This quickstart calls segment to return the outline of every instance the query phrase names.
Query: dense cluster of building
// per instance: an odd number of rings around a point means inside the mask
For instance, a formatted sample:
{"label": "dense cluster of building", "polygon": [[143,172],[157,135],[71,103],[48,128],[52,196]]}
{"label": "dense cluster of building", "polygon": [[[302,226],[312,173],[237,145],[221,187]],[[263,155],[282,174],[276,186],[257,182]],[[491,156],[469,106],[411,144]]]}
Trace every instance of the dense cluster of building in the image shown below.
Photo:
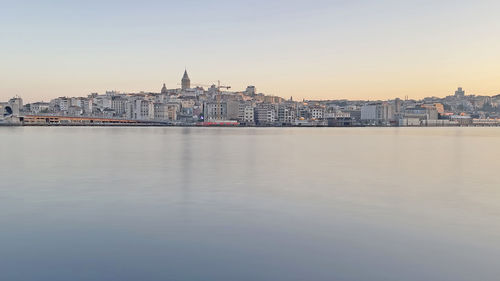
{"label": "dense cluster of building", "polygon": [[24,104],[20,97],[15,97],[4,103],[0,103],[0,117],[5,123],[9,117],[14,118],[18,117],[20,121],[34,120],[41,122],[52,120],[60,121],[54,118],[68,116],[104,120],[135,120],[139,122],[169,125],[229,125],[252,126],[442,126],[465,125],[497,125],[500,121],[500,95],[491,97],[487,96],[468,95],[460,88],[452,95],[443,98],[431,97],[420,100],[399,99],[380,101],[323,100],[319,101],[309,100],[295,101],[291,98],[287,99],[258,93],[255,86],[249,86],[243,91],[231,91],[229,86],[213,85],[206,88],[199,86],[192,87],[186,70],[181,80],[181,88],[169,89],[164,84],[159,92],[122,93],[110,90],[104,94],[93,93],[85,97],[60,97],[47,102],[39,102]]}

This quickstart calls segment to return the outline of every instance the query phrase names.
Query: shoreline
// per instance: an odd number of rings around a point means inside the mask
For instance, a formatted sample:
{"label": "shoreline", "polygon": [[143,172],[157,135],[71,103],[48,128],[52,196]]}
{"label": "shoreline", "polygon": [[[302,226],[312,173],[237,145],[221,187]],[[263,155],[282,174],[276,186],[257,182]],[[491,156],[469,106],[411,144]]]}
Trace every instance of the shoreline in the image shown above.
{"label": "shoreline", "polygon": [[500,124],[496,125],[473,124],[467,125],[430,126],[425,126],[421,125],[417,126],[386,126],[370,125],[362,126],[364,125],[348,126],[306,126],[302,125],[276,126],[265,126],[227,125],[199,125],[195,124],[191,125],[187,124],[179,125],[155,124],[75,124],[77,123],[71,124],[10,124],[6,123],[4,124],[0,124],[0,127],[167,127],[190,128],[447,128],[470,127],[500,127]]}

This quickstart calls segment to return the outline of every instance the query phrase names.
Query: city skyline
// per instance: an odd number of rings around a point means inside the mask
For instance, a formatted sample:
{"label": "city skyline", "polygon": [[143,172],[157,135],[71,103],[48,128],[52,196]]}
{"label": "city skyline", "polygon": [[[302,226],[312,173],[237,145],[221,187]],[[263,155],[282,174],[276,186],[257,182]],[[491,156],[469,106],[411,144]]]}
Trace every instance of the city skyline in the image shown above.
{"label": "city skyline", "polygon": [[19,94],[28,102],[50,99],[61,96],[79,96],[113,89],[124,92],[158,91],[158,85],[166,84],[168,88],[179,88],[179,69],[188,68],[193,84],[209,84],[220,80],[236,89],[244,89],[249,85],[255,85],[261,92],[286,98],[292,96],[296,99],[346,99],[383,100],[406,96],[417,99],[429,96],[444,96],[452,94],[449,90],[460,86],[466,88],[469,93],[492,96],[500,93],[500,77],[495,68],[500,62],[500,56],[496,50],[500,47],[500,40],[492,36],[500,31],[495,12],[500,4],[492,1],[469,2],[463,1],[402,2],[382,1],[375,3],[364,1],[303,1],[243,2],[217,1],[209,3],[197,1],[191,3],[149,1],[138,4],[131,1],[115,1],[74,3],[60,2],[51,4],[26,1],[22,3],[7,2],[0,13],[1,33],[7,44],[2,44],[0,58],[4,67],[0,68],[0,101]]}
{"label": "city skyline", "polygon": [[[190,78],[190,74],[187,68],[185,68],[181,79],[178,79],[177,83],[172,83],[173,87],[169,87],[168,83],[162,83],[160,87],[157,85],[156,89],[149,90],[126,91],[114,89],[107,89],[100,92],[89,92],[73,96],[67,95],[63,95],[47,98],[41,97],[36,100],[31,100],[17,94],[16,94],[5,99],[7,100],[13,98],[21,98],[28,103],[33,103],[46,102],[56,98],[79,98],[94,95],[111,93],[122,94],[164,94],[168,92],[170,93],[174,90],[181,91],[192,89],[198,89],[208,90],[212,87],[216,87],[221,81],[211,81],[208,83],[193,83]],[[467,91],[467,95],[475,96],[488,97],[499,96],[500,92],[490,95],[486,95],[469,91],[469,89],[464,87],[458,86],[452,90],[448,89],[448,93],[440,95],[428,95],[420,97],[398,96],[383,98],[366,97],[365,99],[359,98],[359,99],[344,97],[331,98],[325,97],[315,99],[306,97],[300,98],[292,96],[282,96],[264,92],[259,90],[257,86],[249,84],[241,88],[236,88],[231,86],[222,88],[220,93],[244,93],[248,91],[248,87],[254,88],[256,94],[259,94],[272,97],[277,97],[285,100],[304,101],[342,101],[340,100],[374,102],[379,101],[389,101],[397,99],[413,100],[420,101],[430,98],[443,98],[450,96],[456,95],[456,88],[460,91],[463,89]]]}
{"label": "city skyline", "polygon": [[462,87],[458,87],[454,94],[443,97],[426,97],[422,99],[397,98],[386,100],[307,100],[299,101],[260,93],[255,86],[250,85],[244,90],[229,91],[233,87],[219,83],[207,85],[193,84],[186,68],[179,83],[180,87],[168,89],[165,82],[160,91],[129,93],[114,91],[107,91],[103,94],[95,93],[85,96],[75,97],[59,97],[46,102],[24,103],[22,97],[16,96],[5,102],[0,102],[0,121],[5,125],[81,125],[90,126],[111,124],[116,125],[191,126],[272,126],[279,127],[300,126],[321,127],[386,126],[498,126],[500,122],[500,95],[492,96],[469,95]]}

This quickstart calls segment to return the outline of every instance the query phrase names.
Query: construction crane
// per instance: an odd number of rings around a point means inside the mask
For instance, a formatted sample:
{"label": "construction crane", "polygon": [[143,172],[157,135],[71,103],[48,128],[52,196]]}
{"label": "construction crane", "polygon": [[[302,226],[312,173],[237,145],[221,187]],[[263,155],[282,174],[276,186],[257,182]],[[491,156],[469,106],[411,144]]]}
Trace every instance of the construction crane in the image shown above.
{"label": "construction crane", "polygon": [[[232,86],[228,86],[220,85],[220,81],[216,81],[218,82],[216,86],[216,84],[207,85],[209,84],[199,84],[191,83],[192,86],[201,87],[205,87],[209,88],[214,86],[215,88],[215,85],[218,93],[220,92],[220,89],[230,89],[231,87]],[[181,83],[177,83],[177,85],[181,85]]]}
{"label": "construction crane", "polygon": [[[221,85],[220,80],[218,80],[217,91],[216,95],[217,113],[217,120],[221,120],[221,118],[220,114],[222,113],[221,100],[221,93],[220,89],[223,88],[227,90],[228,90],[232,87],[230,86],[225,86]],[[227,112],[227,107],[226,110]]]}

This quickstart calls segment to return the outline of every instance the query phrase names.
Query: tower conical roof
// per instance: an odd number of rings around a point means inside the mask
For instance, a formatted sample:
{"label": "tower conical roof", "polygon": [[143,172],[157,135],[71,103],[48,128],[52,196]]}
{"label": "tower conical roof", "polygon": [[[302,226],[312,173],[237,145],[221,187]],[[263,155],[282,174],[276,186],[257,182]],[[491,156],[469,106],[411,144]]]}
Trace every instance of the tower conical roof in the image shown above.
{"label": "tower conical roof", "polygon": [[185,71],[182,79],[188,79],[189,81],[189,77],[186,69]]}

